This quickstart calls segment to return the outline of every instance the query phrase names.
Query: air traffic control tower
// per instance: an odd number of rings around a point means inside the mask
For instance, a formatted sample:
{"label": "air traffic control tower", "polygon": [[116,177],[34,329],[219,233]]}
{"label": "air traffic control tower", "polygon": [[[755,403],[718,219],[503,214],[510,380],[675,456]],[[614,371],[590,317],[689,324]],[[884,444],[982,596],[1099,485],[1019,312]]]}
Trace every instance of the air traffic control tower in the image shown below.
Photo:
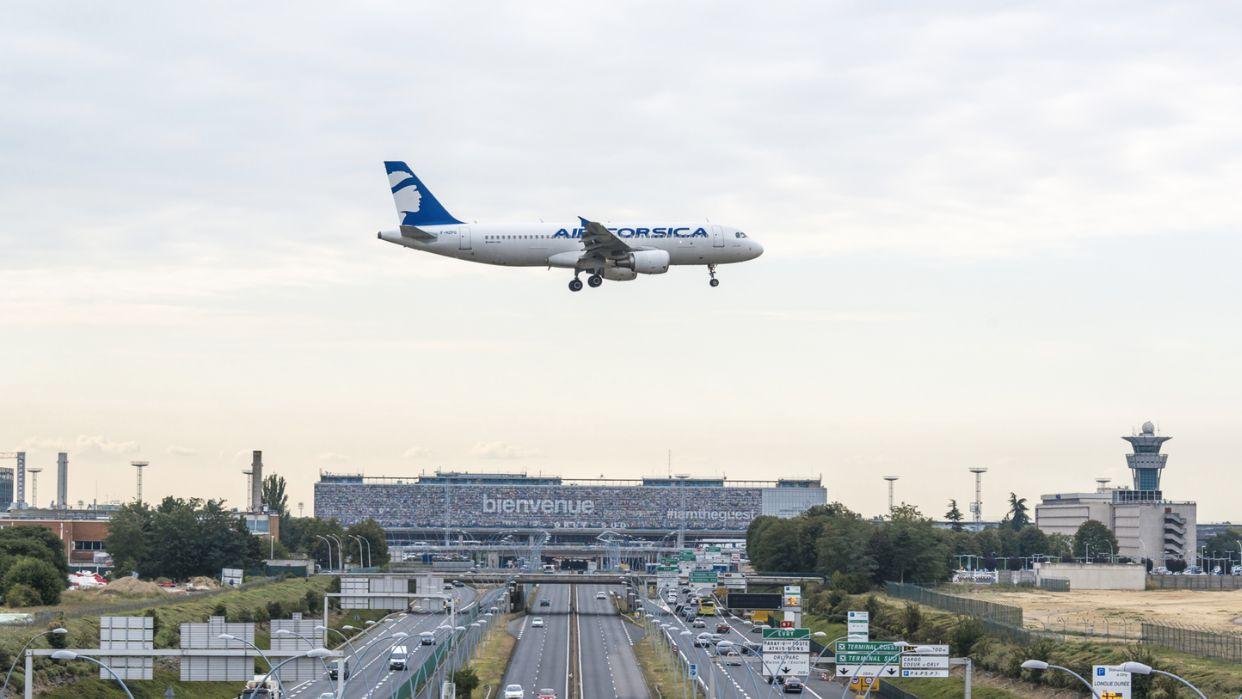
{"label": "air traffic control tower", "polygon": [[1134,491],[1153,491],[1157,494],[1150,499],[1159,500],[1161,473],[1166,464],[1168,455],[1160,453],[1162,445],[1172,437],[1157,436],[1152,422],[1148,421],[1143,424],[1139,435],[1127,436],[1122,438],[1131,444],[1134,453],[1126,455],[1128,465],[1132,472]]}

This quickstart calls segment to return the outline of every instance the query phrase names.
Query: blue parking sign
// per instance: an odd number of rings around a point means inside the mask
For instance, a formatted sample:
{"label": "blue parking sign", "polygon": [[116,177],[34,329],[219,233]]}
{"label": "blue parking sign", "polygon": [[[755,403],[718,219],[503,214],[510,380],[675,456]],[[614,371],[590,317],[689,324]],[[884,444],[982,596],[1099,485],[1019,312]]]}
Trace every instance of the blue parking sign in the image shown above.
{"label": "blue parking sign", "polygon": [[688,673],[690,678],[696,678],[698,675],[697,668],[697,664],[691,663],[689,665],[689,669]]}

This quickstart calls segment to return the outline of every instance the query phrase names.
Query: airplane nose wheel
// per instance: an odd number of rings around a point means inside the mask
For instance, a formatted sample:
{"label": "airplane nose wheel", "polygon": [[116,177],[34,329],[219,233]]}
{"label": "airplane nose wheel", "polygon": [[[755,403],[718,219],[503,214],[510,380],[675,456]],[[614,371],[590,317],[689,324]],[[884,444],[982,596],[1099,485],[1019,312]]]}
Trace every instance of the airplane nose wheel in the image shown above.
{"label": "airplane nose wheel", "polygon": [[719,286],[719,281],[716,277],[716,265],[712,264],[707,265],[710,277],[709,283],[712,288]]}
{"label": "airplane nose wheel", "polygon": [[576,278],[575,278],[570,281],[568,285],[570,290],[574,292],[580,291],[583,287],[583,282]]}
{"label": "airplane nose wheel", "polygon": [[711,287],[715,287],[719,286],[720,281],[714,278],[709,281],[709,283]]}
{"label": "airplane nose wheel", "polygon": [[596,288],[602,285],[603,280],[601,276],[597,274],[594,274],[589,277],[587,282],[590,287]]}

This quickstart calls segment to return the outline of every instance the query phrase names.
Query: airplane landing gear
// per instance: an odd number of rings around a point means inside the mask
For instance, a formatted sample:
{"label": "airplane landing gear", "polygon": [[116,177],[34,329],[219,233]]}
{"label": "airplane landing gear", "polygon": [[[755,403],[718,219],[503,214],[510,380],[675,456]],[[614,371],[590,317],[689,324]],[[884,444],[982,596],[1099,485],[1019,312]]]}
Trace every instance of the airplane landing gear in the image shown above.
{"label": "airplane landing gear", "polygon": [[716,277],[716,265],[714,264],[707,265],[710,277],[709,283],[712,288],[719,286],[719,281]]}
{"label": "airplane landing gear", "polygon": [[568,285],[570,291],[575,292],[580,291],[583,287],[583,282],[576,277],[570,281]]}
{"label": "airplane landing gear", "polygon": [[602,285],[603,280],[601,276],[597,274],[592,274],[587,281],[588,285],[593,288],[596,288]]}

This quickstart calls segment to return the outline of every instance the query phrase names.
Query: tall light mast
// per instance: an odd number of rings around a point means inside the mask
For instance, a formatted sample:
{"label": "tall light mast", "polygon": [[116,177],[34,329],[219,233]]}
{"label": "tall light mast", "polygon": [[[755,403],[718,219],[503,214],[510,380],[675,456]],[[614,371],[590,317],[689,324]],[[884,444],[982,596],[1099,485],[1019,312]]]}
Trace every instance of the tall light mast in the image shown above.
{"label": "tall light mast", "polygon": [[971,473],[975,474],[975,499],[970,506],[970,510],[973,516],[974,526],[976,532],[981,531],[982,527],[982,507],[981,484],[982,474],[987,472],[987,467],[973,467],[969,469]]}
{"label": "tall light mast", "polygon": [[897,476],[885,476],[883,477],[888,483],[888,510],[891,517],[894,507],[894,488],[895,482],[900,478]]}

